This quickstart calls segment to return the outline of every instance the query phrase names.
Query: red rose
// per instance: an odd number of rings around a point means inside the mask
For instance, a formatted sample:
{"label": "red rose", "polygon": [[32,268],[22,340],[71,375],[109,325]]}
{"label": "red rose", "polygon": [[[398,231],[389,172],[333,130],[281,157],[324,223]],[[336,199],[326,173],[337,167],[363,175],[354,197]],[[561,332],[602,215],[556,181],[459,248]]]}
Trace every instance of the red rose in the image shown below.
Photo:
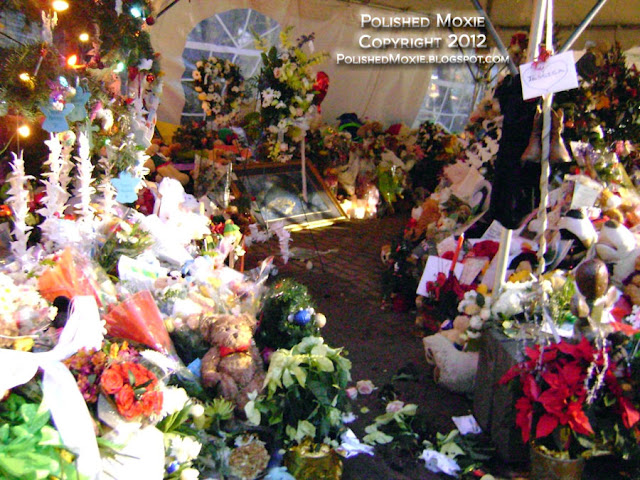
{"label": "red rose", "polygon": [[153,390],[145,393],[141,398],[142,410],[142,414],[146,416],[150,416],[152,414],[157,414],[161,412],[163,401],[163,396],[162,392]]}
{"label": "red rose", "polygon": [[116,395],[115,398],[117,408],[120,414],[128,420],[130,420],[140,415],[142,412],[141,404],[136,401],[133,389],[130,385],[124,385]]}
{"label": "red rose", "polygon": [[118,368],[115,366],[107,369],[103,372],[100,378],[100,384],[103,390],[107,394],[115,394],[121,390],[124,384],[122,376]]}

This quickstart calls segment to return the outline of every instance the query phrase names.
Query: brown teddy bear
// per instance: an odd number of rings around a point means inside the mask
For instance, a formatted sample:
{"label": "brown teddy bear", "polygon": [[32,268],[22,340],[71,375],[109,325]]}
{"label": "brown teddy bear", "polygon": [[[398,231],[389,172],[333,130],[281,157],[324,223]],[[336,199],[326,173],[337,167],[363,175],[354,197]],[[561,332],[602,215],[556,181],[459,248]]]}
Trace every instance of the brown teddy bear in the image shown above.
{"label": "brown teddy bear", "polygon": [[413,227],[406,229],[404,234],[405,238],[411,241],[416,241],[420,239],[429,232],[430,228],[431,227],[435,226],[442,215],[439,204],[435,199],[429,197],[422,204],[419,218],[417,218],[416,223]]}
{"label": "brown teddy bear", "polygon": [[261,391],[265,376],[263,363],[258,349],[253,339],[256,322],[256,318],[248,314],[243,314],[238,316],[223,314],[207,317],[201,324],[200,329],[204,338],[210,343],[211,347],[201,360],[201,377],[204,387],[217,387],[220,394],[226,399],[235,403],[241,412],[248,400],[248,394],[255,390]]}

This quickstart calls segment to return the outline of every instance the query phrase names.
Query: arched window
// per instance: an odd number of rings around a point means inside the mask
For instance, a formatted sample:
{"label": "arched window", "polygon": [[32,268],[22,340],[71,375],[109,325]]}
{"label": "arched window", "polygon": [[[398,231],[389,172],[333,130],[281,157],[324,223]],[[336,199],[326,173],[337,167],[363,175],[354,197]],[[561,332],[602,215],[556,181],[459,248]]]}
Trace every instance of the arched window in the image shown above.
{"label": "arched window", "polygon": [[203,60],[212,56],[232,61],[240,66],[244,77],[248,79],[258,73],[262,63],[260,55],[261,51],[255,48],[255,36],[265,39],[268,46],[277,44],[280,31],[280,25],[272,19],[252,9],[234,9],[217,14],[202,21],[189,33],[183,54],[185,69],[182,78],[182,82],[185,94],[185,103],[182,114],[181,122],[205,118],[201,106],[193,87],[192,73],[197,61]]}

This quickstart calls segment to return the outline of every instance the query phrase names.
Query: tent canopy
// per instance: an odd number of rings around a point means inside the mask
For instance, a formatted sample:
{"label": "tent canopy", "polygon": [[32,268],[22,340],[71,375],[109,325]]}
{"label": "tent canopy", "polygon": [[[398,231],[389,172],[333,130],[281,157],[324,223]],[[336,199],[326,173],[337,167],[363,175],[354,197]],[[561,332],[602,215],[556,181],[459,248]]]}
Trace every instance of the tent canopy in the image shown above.
{"label": "tent canopy", "polygon": [[[283,27],[293,25],[295,35],[315,33],[315,49],[329,52],[330,58],[318,68],[330,76],[330,88],[322,106],[325,119],[331,123],[340,113],[351,112],[388,124],[398,122],[411,123],[416,116],[426,93],[431,75],[436,65],[413,65],[373,66],[337,64],[336,57],[338,53],[357,55],[379,53],[360,48],[358,42],[362,34],[382,35],[392,33],[363,29],[360,23],[362,13],[374,16],[413,15],[427,15],[435,19],[437,14],[443,15],[478,16],[471,0],[379,0],[365,1],[329,0],[157,0],[154,5],[158,19],[150,31],[153,46],[161,55],[162,66],[165,73],[163,100],[158,113],[158,121],[178,125],[184,102],[184,94],[181,82],[185,69],[182,55],[189,32],[203,20],[231,9],[253,9],[273,19]],[[640,0],[608,0],[588,28],[578,39],[573,48],[577,50],[583,49],[586,41],[619,41],[625,50],[640,44]],[[478,0],[507,46],[513,34],[520,31],[528,32],[535,0]],[[554,15],[558,41],[561,45],[589,13],[597,1],[555,0]],[[433,21],[431,28],[406,34],[411,35],[443,37],[443,43],[451,32],[447,29],[438,31]],[[454,32],[479,33],[478,29],[465,28]],[[396,32],[392,35],[405,35],[405,31]]]}

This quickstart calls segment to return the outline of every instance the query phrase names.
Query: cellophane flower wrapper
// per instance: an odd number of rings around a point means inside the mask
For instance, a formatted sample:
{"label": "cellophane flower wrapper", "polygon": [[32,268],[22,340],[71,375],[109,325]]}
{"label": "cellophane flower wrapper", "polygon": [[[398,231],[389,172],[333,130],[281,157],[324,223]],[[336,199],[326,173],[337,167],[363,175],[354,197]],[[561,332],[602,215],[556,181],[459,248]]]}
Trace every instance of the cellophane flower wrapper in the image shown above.
{"label": "cellophane flower wrapper", "polygon": [[107,313],[103,317],[106,321],[108,334],[114,337],[121,338],[141,343],[169,356],[176,357],[176,353],[160,312],[152,295],[147,289],[129,296],[123,301],[109,308]]}
{"label": "cellophane flower wrapper", "polygon": [[56,266],[49,266],[41,275],[38,280],[38,289],[43,298],[52,302],[59,296],[63,296],[72,299],[77,296],[93,296],[100,307],[103,306],[115,297],[115,288],[104,272],[84,255],[70,247],[53,257]]}

